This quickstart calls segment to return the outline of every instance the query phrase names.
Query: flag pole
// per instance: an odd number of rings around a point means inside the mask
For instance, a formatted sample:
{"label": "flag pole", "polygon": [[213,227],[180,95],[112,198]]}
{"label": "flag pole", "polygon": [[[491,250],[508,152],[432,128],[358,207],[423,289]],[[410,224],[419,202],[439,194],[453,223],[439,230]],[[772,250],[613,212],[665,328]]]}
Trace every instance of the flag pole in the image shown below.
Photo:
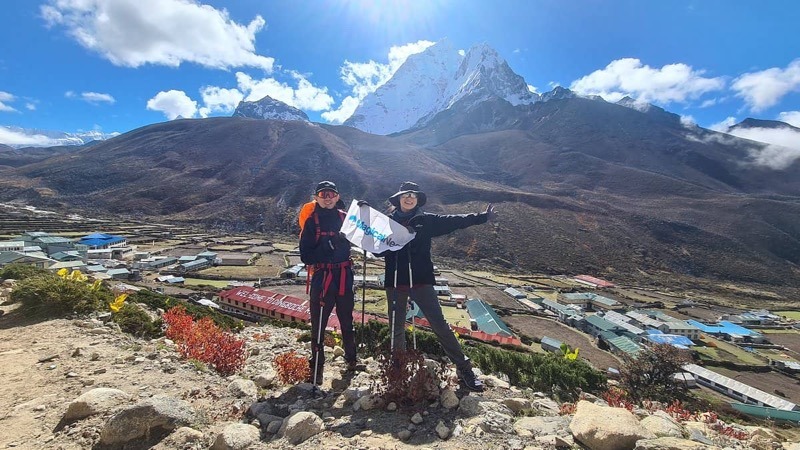
{"label": "flag pole", "polygon": [[367,258],[367,251],[363,249],[363,259],[362,292],[362,315],[361,319],[362,333],[362,337],[363,337],[365,321],[365,306],[366,284],[366,278],[367,270],[366,272]]}

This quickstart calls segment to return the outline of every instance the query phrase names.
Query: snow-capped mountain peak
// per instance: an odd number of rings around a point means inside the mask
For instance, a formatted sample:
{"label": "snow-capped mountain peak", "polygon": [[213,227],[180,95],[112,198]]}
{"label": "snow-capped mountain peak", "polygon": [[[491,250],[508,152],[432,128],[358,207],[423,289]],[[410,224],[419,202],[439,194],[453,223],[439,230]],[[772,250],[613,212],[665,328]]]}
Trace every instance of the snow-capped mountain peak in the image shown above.
{"label": "snow-capped mountain peak", "polygon": [[523,78],[516,74],[493,48],[485,44],[476,45],[461,57],[448,40],[443,40],[420,53],[409,57],[388,82],[364,98],[354,113],[344,124],[375,134],[388,134],[423,126],[437,114],[450,108],[458,102],[468,108],[493,97],[503,99],[514,105],[530,104],[539,100],[538,94],[530,92]]}
{"label": "snow-capped mountain peak", "polygon": [[309,121],[308,117],[304,112],[285,103],[274,99],[268,96],[266,96],[257,101],[240,101],[231,117],[243,117],[259,119],[296,120]]}

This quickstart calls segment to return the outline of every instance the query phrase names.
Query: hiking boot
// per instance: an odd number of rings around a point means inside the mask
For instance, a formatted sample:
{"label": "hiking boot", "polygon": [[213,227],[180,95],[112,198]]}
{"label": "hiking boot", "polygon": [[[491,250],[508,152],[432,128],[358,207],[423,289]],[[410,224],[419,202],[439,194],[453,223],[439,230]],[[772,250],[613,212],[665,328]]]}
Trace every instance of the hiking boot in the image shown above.
{"label": "hiking boot", "polygon": [[476,392],[484,392],[484,386],[482,382],[476,377],[472,369],[463,370],[457,370],[457,375],[460,382],[469,390]]}

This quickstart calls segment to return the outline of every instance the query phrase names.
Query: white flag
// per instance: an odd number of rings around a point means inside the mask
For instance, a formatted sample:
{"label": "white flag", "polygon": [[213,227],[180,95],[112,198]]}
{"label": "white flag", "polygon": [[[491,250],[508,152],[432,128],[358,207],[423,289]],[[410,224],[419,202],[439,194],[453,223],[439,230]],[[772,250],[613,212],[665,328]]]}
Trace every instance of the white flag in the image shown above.
{"label": "white flag", "polygon": [[379,253],[389,250],[398,250],[413,239],[415,235],[402,225],[376,210],[366,205],[359,207],[354,199],[347,212],[341,231],[351,243],[367,251],[374,253]]}

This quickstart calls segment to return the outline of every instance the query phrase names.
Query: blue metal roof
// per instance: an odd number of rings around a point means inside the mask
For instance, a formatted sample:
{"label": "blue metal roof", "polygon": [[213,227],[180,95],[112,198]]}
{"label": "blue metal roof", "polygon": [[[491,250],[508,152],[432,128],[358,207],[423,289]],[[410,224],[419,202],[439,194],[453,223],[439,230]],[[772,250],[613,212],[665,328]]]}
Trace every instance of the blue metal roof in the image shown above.
{"label": "blue metal roof", "polygon": [[652,342],[660,344],[667,344],[678,347],[689,347],[695,344],[688,338],[684,336],[677,335],[661,334],[651,334],[644,337],[646,339]]}
{"label": "blue metal roof", "polygon": [[112,245],[124,241],[125,239],[124,237],[99,233],[95,233],[82,237],[78,243],[92,247],[100,247],[108,245]]}
{"label": "blue metal roof", "polygon": [[760,336],[760,334],[756,332],[735,324],[728,321],[720,321],[715,325],[707,325],[694,320],[687,320],[687,323],[696,327],[706,334],[721,334],[747,336]]}

